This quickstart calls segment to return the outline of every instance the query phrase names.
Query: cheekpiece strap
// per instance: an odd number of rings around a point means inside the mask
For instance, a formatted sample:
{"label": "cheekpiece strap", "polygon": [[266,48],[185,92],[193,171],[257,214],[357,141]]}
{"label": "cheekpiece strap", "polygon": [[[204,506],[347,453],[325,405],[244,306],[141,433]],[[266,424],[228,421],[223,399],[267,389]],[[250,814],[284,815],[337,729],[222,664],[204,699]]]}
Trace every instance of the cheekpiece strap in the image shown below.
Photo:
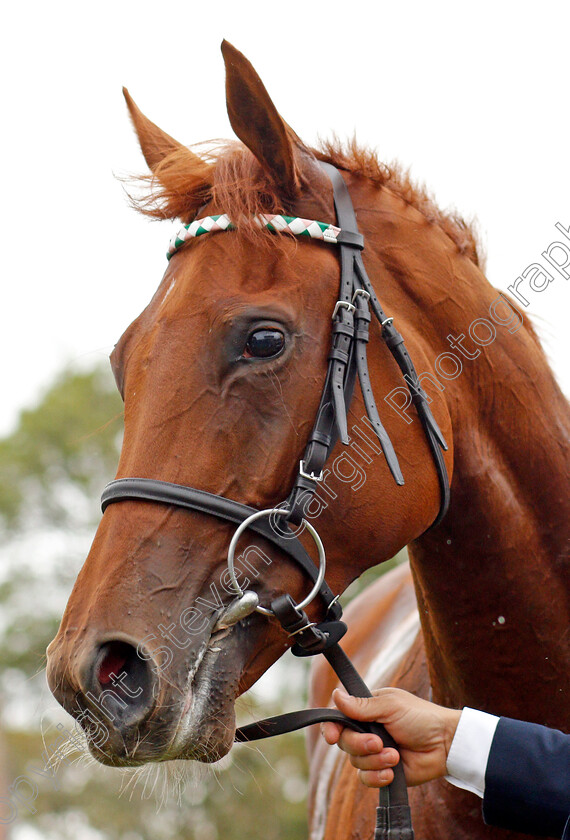
{"label": "cheekpiece strap", "polygon": [[431,450],[439,480],[441,501],[438,515],[431,528],[439,523],[447,511],[449,500],[449,481],[441,450],[448,447],[432,414],[401,335],[393,325],[393,318],[386,316],[366,272],[362,256],[364,241],[360,233],[351,197],[343,177],[334,165],[322,162],[321,166],[331,179],[336,213],[340,232],[336,239],[340,252],[341,274],[339,296],[333,312],[332,340],[326,379],[316,419],[297,478],[287,501],[287,513],[283,517],[295,524],[301,523],[306,508],[324,476],[324,466],[337,440],[349,444],[347,416],[355,382],[358,377],[368,419],[376,434],[392,476],[398,485],[404,485],[404,478],[392,443],[381,421],[370,383],[367,359],[370,321],[373,315],[380,324],[383,338],[403,374]]}

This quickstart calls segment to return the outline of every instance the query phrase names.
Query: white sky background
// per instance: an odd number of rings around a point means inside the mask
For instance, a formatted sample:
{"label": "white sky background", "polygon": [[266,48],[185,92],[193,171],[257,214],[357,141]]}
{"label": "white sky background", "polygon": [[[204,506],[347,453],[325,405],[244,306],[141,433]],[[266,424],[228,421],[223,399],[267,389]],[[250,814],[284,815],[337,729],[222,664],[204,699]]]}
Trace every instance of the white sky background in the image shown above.
{"label": "white sky background", "polygon": [[[232,135],[225,109],[223,64],[219,46],[224,36],[251,59],[283,116],[309,145],[334,131],[376,147],[383,160],[399,159],[433,190],[441,206],[455,205],[466,218],[476,215],[488,254],[488,278],[503,290],[556,238],[555,221],[570,225],[568,41],[570,5],[565,2],[386,2],[255,3],[248,0],[201,2],[126,0],[88,4],[32,1],[2,11],[0,63],[3,86],[3,185],[1,354],[3,359],[0,434],[9,431],[22,407],[30,405],[64,363],[90,364],[107,357],[118,337],[149,300],[166,268],[165,251],[172,231],[169,223],[151,222],[131,211],[116,175],[145,171],[120,89],[125,84],[145,114],[184,144]],[[570,393],[568,309],[570,282],[558,276],[544,293],[532,295],[531,308],[563,388]]]}

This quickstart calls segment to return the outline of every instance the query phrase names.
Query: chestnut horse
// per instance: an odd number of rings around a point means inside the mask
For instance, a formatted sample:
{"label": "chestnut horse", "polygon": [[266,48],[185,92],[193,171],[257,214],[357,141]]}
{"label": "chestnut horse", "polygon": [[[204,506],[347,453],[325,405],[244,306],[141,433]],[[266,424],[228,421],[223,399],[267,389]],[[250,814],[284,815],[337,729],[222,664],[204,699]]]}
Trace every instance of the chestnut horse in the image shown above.
{"label": "chestnut horse", "polygon": [[[273,507],[289,494],[316,414],[327,367],[332,311],[338,296],[340,269],[335,245],[256,227],[254,216],[271,212],[336,223],[331,184],[318,161],[333,163],[348,187],[365,243],[364,262],[378,297],[401,331],[449,448],[444,458],[451,481],[451,503],[442,523],[431,529],[440,507],[440,488],[424,432],[377,324],[372,323],[369,347],[370,378],[383,421],[399,459],[406,484],[396,485],[366,419],[361,394],[355,393],[349,412],[349,445],[337,443],[310,511],[328,552],[327,582],[339,594],[359,575],[409,544],[411,562],[382,577],[349,608],[345,647],[370,686],[399,685],[452,707],[468,705],[565,729],[570,727],[570,581],[567,544],[569,411],[530,325],[484,278],[471,232],[459,219],[443,214],[403,176],[356,147],[309,150],[282,119],[248,60],[225,42],[228,115],[240,142],[201,158],[148,121],[126,93],[130,114],[152,176],[152,196],[140,203],[144,213],[185,222],[226,213],[236,226],[232,232],[209,233],[178,248],[153,299],[120,340],[112,355],[112,366],[125,403],[125,434],[117,477],[140,476],[199,488],[260,509]],[[106,510],[48,655],[48,680],[54,695],[85,729],[94,756],[116,767],[177,758],[214,762],[229,751],[235,734],[234,703],[292,644],[276,621],[254,612],[225,630],[214,629],[221,613],[235,598],[227,582],[227,551],[233,528],[211,515],[147,501],[124,501]],[[342,840],[372,836],[376,795],[362,786],[341,751],[326,746],[313,730],[311,737],[311,839]],[[477,799],[441,781],[410,791],[416,835],[420,839],[504,837],[483,824]],[[300,567],[258,535],[251,533],[248,560],[240,570],[265,605],[284,591],[300,602],[309,588]],[[311,703],[327,706],[336,678],[324,663],[313,670]],[[306,609],[311,619],[323,618],[318,598]]]}

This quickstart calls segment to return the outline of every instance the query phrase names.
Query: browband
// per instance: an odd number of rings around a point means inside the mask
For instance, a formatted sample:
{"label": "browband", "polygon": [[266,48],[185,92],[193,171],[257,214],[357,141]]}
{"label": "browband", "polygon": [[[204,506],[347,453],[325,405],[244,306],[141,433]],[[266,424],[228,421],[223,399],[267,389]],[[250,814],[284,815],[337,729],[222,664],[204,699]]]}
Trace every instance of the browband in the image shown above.
{"label": "browband", "polygon": [[[262,214],[254,217],[254,222],[261,228],[266,227],[270,232],[287,233],[297,236],[303,236],[333,244],[341,244],[350,240],[353,235],[332,224],[303,218],[280,215]],[[189,240],[211,232],[233,230],[237,228],[226,214],[221,214],[199,218],[188,224],[183,226],[171,240],[167,253],[168,260]],[[363,247],[362,237],[357,233],[358,240],[362,243],[358,247]],[[358,244],[351,241],[350,244]]]}

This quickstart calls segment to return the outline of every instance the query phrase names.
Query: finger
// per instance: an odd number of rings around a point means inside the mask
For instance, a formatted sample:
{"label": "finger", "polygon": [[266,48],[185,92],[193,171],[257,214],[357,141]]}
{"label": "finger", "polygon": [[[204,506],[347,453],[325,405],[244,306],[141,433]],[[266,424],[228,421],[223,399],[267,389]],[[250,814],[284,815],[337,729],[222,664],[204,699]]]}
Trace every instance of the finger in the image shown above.
{"label": "finger", "polygon": [[361,756],[380,753],[383,749],[383,742],[379,736],[367,733],[358,733],[346,727],[342,731],[338,740],[338,746],[350,755],[355,756]]}
{"label": "finger", "polygon": [[351,756],[350,761],[353,766],[360,770],[372,770],[379,771],[393,768],[398,762],[399,758],[395,750],[387,749],[379,753],[364,755]]}
{"label": "finger", "polygon": [[390,785],[394,778],[393,770],[389,769],[386,769],[381,771],[359,771],[358,775],[360,780],[365,786],[373,788],[378,788]]}
{"label": "finger", "polygon": [[371,753],[378,753],[382,751],[383,747],[383,743],[380,737],[375,735],[364,733],[357,733],[349,728],[345,728],[338,724],[331,722],[326,722],[321,725],[321,733],[328,744],[333,745],[338,743],[339,747],[351,755],[367,755]]}
{"label": "finger", "polygon": [[391,712],[391,702],[388,697],[392,696],[388,693],[379,693],[369,698],[361,698],[350,695],[341,689],[336,689],[333,693],[333,700],[338,709],[349,717],[359,720],[368,721],[381,720],[385,717],[389,707]]}
{"label": "finger", "polygon": [[331,745],[337,744],[341,735],[343,728],[341,725],[331,722],[326,722],[321,725],[321,733],[328,744]]}

